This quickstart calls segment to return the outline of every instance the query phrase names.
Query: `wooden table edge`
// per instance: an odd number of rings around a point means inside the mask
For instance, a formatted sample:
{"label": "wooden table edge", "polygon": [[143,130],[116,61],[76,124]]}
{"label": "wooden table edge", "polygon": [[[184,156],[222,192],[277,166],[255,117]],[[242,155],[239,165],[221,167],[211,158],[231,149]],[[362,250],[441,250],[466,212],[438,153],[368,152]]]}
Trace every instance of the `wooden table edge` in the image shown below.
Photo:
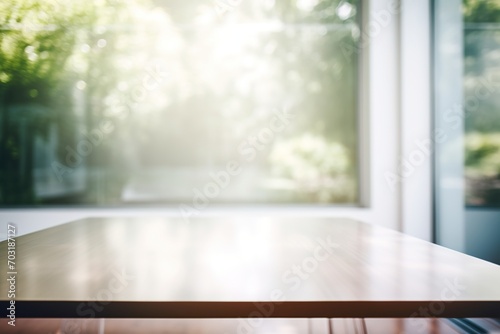
{"label": "wooden table edge", "polygon": [[[208,301],[170,301],[166,302],[114,301],[109,302],[89,301],[23,301],[15,301],[16,317],[21,318],[154,318],[175,319],[188,318],[192,319],[203,318],[372,318],[427,318],[431,317],[448,318],[500,318],[500,301],[419,301],[291,301],[279,302],[265,301],[261,302],[245,301],[232,302]],[[4,310],[10,306],[10,301],[1,300],[0,305]]]}

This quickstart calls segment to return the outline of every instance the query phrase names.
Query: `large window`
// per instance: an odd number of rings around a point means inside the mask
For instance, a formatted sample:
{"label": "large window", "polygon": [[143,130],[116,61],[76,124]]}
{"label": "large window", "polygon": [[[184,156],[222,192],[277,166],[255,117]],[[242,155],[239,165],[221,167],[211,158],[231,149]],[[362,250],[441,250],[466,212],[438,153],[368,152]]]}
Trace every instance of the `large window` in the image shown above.
{"label": "large window", "polygon": [[37,0],[3,0],[0,4],[0,202],[3,206],[78,204],[107,205],[138,203],[171,203],[203,206],[209,203],[324,203],[355,204],[359,202],[358,119],[358,61],[361,50],[360,7],[357,0],[269,0],[251,1],[229,0],[191,1],[169,0],[93,0],[89,1]]}

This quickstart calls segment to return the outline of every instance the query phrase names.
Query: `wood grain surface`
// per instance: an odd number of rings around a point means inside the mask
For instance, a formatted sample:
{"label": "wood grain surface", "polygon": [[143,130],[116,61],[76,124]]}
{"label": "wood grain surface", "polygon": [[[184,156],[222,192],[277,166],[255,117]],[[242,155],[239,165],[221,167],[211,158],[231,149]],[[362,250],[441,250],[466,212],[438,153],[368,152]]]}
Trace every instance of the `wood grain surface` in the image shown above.
{"label": "wood grain surface", "polygon": [[[98,317],[169,318],[305,317],[345,318],[358,317],[500,317],[500,266],[495,265],[391,230],[345,219],[317,218],[277,218],[213,217],[194,219],[187,222],[179,218],[91,218],[70,223],[16,238],[16,292],[17,314],[21,317]],[[0,280],[2,307],[7,306],[8,281]],[[0,244],[0,258],[7,259],[7,243]]]}

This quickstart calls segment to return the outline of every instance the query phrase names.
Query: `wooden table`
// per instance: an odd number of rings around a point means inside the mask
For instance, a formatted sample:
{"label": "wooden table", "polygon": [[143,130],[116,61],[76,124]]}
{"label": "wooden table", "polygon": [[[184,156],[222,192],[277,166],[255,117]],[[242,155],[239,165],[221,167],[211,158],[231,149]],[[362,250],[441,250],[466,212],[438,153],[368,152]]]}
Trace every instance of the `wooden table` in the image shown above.
{"label": "wooden table", "polygon": [[[80,220],[16,238],[16,317],[39,317],[70,318],[85,317],[120,318],[260,318],[265,317],[328,318],[463,317],[500,317],[500,266],[495,265],[391,230],[345,219],[317,218],[214,218],[192,219],[187,223],[183,219],[165,218],[152,219],[94,218]],[[2,310],[9,306],[6,267],[2,265],[3,277],[0,281]],[[7,242],[1,242],[0,257],[4,265],[7,258]]]}

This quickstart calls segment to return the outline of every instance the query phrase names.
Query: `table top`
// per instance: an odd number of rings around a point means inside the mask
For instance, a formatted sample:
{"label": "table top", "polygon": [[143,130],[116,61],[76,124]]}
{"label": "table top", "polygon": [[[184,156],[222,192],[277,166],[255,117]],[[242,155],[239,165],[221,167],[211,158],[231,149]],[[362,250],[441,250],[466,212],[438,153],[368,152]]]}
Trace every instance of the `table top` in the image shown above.
{"label": "table top", "polygon": [[[18,317],[64,317],[209,318],[267,317],[500,317],[500,266],[387,229],[346,219],[318,218],[213,217],[192,219],[188,223],[181,218],[90,218],[69,223],[16,238],[16,303]],[[1,308],[10,304],[7,295],[9,281],[1,279]],[[1,242],[0,258],[7,259],[7,242]]]}

